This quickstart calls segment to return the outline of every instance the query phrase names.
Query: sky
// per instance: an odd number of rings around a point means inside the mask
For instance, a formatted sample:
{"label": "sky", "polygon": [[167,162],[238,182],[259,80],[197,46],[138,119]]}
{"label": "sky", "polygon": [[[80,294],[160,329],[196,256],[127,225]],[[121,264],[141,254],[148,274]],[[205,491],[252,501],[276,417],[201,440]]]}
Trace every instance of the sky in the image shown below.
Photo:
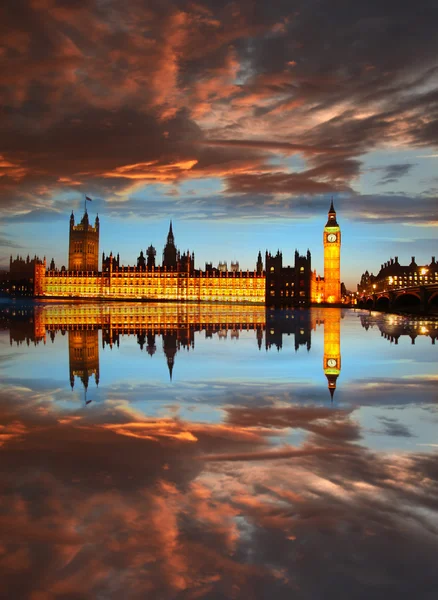
{"label": "sky", "polygon": [[438,38],[436,34],[438,7],[436,1],[377,0],[357,4],[347,0],[223,1],[9,0],[0,7],[0,266],[7,267],[10,254],[53,256],[58,266],[67,263],[69,215],[73,209],[78,220],[82,215],[85,194],[94,200],[87,206],[92,220],[98,211],[101,225],[100,251],[120,253],[121,263],[134,265],[140,251],[153,243],[160,259],[171,218],[177,247],[194,251],[196,268],[203,268],[206,261],[239,261],[242,269],[254,269],[258,252],[282,250],[285,264],[292,264],[295,248],[304,254],[310,247],[313,267],[323,272],[322,232],[332,196],[342,233],[341,277],[352,290],[366,269],[377,273],[382,263],[395,255],[405,265],[415,256],[418,264],[426,264],[437,254],[438,201]]}

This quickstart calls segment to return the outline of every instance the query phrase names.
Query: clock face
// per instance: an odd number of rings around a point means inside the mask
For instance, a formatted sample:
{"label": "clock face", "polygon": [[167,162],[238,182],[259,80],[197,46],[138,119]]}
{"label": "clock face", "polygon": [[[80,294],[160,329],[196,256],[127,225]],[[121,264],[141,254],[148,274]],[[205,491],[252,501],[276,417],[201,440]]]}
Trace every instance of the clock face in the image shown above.
{"label": "clock face", "polygon": [[331,233],[327,235],[327,241],[330,242],[334,242],[338,239],[337,238],[336,234],[332,233]]}
{"label": "clock face", "polygon": [[331,368],[333,368],[337,366],[337,360],[332,358],[331,358],[327,360],[327,366]]}

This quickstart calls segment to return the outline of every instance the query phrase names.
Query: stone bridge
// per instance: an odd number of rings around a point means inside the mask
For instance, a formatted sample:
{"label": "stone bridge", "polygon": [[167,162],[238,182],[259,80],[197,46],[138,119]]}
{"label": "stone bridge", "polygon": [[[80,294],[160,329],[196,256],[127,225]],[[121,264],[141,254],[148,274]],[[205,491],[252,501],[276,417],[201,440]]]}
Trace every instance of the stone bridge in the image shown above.
{"label": "stone bridge", "polygon": [[416,285],[409,287],[378,291],[377,290],[372,293],[366,292],[361,295],[358,299],[358,304],[360,307],[384,311],[398,311],[417,312],[425,314],[432,313],[438,313],[438,283],[422,285]]}

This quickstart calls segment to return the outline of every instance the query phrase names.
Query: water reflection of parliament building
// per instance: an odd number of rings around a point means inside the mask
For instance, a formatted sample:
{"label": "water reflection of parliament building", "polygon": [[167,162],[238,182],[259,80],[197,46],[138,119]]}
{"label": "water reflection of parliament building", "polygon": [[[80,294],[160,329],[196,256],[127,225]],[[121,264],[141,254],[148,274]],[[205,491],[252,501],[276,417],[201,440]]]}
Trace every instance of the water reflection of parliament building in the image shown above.
{"label": "water reflection of parliament building", "polygon": [[178,352],[192,350],[195,346],[195,333],[204,332],[205,338],[230,338],[238,339],[242,331],[253,331],[255,342],[260,350],[282,349],[286,336],[293,336],[295,350],[310,350],[312,332],[320,326],[324,326],[324,344],[323,371],[326,376],[331,397],[334,392],[341,367],[340,344],[340,325],[342,309],[338,308],[317,308],[305,311],[292,309],[281,311],[269,310],[262,306],[163,305],[58,305],[54,304],[10,309],[8,314],[3,313],[3,319],[10,328],[10,343],[46,343],[49,338],[53,343],[57,336],[68,336],[70,383],[72,390],[78,377],[86,391],[92,380],[98,386],[100,376],[99,369],[99,348],[119,347],[124,336],[135,336],[140,350],[153,357],[161,345],[171,380],[173,375]]}

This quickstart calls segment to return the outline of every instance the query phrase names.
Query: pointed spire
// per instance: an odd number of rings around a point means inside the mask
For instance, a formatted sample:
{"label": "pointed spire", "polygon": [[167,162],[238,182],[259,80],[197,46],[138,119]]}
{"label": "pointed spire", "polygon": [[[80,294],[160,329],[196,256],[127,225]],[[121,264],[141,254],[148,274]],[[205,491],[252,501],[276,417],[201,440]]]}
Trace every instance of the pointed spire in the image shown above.
{"label": "pointed spire", "polygon": [[337,227],[338,225],[336,218],[336,212],[334,206],[333,198],[332,196],[330,207],[328,213],[328,220],[326,226],[327,227]]}
{"label": "pointed spire", "polygon": [[174,245],[174,237],[172,224],[172,220],[170,220],[169,233],[168,231],[167,242],[169,244]]}
{"label": "pointed spire", "polygon": [[331,397],[331,401],[333,401],[334,396],[335,388],[329,388],[330,395]]}

